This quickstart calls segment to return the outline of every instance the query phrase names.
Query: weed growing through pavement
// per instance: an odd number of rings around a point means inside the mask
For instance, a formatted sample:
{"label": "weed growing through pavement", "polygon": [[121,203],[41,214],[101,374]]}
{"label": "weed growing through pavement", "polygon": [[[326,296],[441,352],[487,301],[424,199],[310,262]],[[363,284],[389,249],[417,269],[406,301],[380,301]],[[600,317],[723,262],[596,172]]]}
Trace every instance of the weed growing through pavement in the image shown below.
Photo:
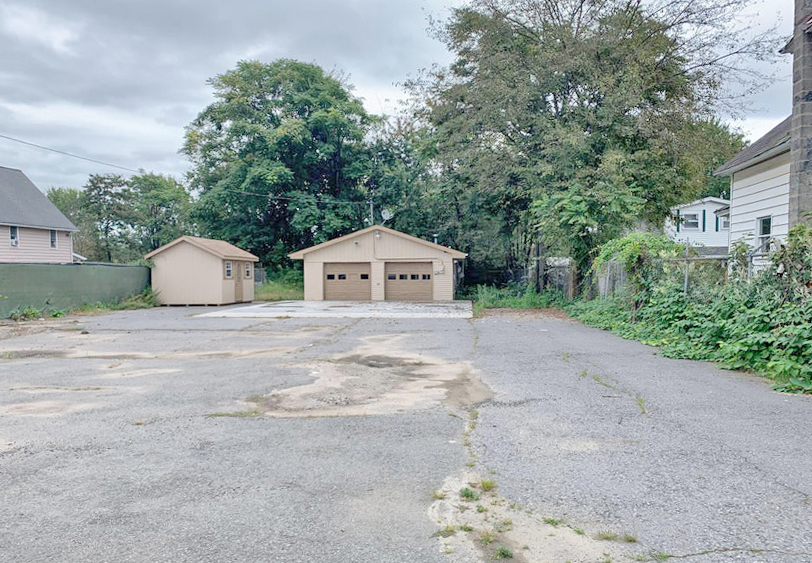
{"label": "weed growing through pavement", "polygon": [[542,519],[544,523],[554,527],[558,527],[564,523],[564,519],[558,519],[546,517]]}
{"label": "weed growing through pavement", "polygon": [[479,540],[482,545],[488,545],[496,541],[496,535],[493,531],[482,530],[479,536]]}
{"label": "weed growing through pavement", "polygon": [[647,414],[647,411],[645,407],[645,401],[643,397],[639,395],[636,396],[636,401],[642,415],[643,414]]}
{"label": "weed growing through pavement", "polygon": [[205,416],[212,418],[223,417],[246,418],[257,417],[263,413],[259,410],[255,409],[248,411],[221,412],[210,413]]}
{"label": "weed growing through pavement", "polygon": [[596,534],[595,537],[596,540],[607,541],[615,541],[618,539],[618,535],[616,533],[608,531],[601,531]]}
{"label": "weed growing through pavement", "polygon": [[488,511],[488,509],[482,505],[480,504],[478,504],[476,508],[477,513],[483,513]]}
{"label": "weed growing through pavement", "polygon": [[480,496],[477,492],[467,487],[463,487],[465,488],[460,489],[459,493],[461,499],[468,501],[474,501],[479,500]]}
{"label": "weed growing through pavement", "polygon": [[493,558],[497,560],[506,559],[513,559],[513,552],[507,548],[503,547],[499,547],[495,552]]}
{"label": "weed growing through pavement", "polygon": [[484,492],[489,492],[494,490],[497,488],[497,484],[492,480],[483,480],[480,485],[481,490]]}
{"label": "weed growing through pavement", "polygon": [[442,500],[446,498],[446,493],[440,490],[435,490],[433,494],[434,499],[438,500]]}

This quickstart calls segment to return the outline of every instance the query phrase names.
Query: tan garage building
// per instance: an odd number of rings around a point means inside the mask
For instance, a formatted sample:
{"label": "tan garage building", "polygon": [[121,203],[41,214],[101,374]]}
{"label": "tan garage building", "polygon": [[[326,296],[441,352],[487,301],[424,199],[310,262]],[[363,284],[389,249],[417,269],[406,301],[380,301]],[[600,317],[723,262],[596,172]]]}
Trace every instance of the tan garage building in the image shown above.
{"label": "tan garage building", "polygon": [[151,280],[153,290],[158,292],[161,303],[167,305],[218,305],[254,301],[254,262],[258,261],[257,257],[225,241],[189,236],[183,236],[145,255],[145,258],[153,261]]}
{"label": "tan garage building", "polygon": [[381,226],[373,226],[290,254],[289,258],[304,261],[305,300],[441,301],[454,299],[455,285],[455,260],[463,260],[467,254]]}

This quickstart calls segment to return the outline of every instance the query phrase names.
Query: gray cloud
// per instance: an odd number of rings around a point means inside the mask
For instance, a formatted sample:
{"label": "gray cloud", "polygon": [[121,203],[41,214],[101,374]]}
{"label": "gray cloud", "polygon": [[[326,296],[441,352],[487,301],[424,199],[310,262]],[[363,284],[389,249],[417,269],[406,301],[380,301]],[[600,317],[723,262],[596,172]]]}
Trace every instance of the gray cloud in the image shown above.
{"label": "gray cloud", "polygon": [[[233,68],[238,60],[249,58],[268,60],[284,57],[311,62],[348,74],[371,113],[390,111],[399,92],[393,85],[433,63],[450,62],[443,46],[427,34],[427,14],[444,17],[451,6],[463,0],[426,0],[387,2],[379,0],[300,0],[295,2],[276,0],[143,0],[136,2],[117,0],[0,0],[0,133],[126,167],[182,175],[188,164],[177,152],[182,144],[184,126],[213,99],[207,79]],[[0,139],[0,164],[23,169],[41,188],[82,185],[91,173],[116,172],[105,167],[33,149]],[[765,111],[756,115],[757,120],[780,119],[789,112],[790,86],[781,83],[753,98],[752,105]],[[770,8],[762,7],[764,21],[773,21],[779,8],[791,22],[792,0],[769,0]]]}

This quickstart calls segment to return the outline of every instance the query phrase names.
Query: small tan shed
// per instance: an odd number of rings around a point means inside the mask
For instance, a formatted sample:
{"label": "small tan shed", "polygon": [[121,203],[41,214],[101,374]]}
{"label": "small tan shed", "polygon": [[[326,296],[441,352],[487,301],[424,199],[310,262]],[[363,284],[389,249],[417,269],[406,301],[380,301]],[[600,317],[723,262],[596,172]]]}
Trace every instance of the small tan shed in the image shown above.
{"label": "small tan shed", "polygon": [[290,254],[289,258],[304,261],[305,300],[404,301],[445,301],[454,299],[455,285],[455,260],[465,259],[468,254],[377,225]]}
{"label": "small tan shed", "polygon": [[151,280],[153,290],[159,293],[159,300],[166,305],[218,305],[254,301],[254,262],[259,261],[257,257],[225,241],[189,236],[183,236],[147,254],[145,258],[153,261]]}

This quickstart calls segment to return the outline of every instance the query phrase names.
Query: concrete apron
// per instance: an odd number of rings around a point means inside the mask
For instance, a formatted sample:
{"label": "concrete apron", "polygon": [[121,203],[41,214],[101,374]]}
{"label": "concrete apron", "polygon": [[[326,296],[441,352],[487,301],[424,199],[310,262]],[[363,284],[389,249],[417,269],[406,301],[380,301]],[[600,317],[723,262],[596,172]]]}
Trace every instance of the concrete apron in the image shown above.
{"label": "concrete apron", "polygon": [[339,301],[280,301],[282,302],[262,303],[210,312],[196,316],[198,317],[245,318],[414,318],[473,318],[472,301],[460,301],[421,303],[385,301],[365,302]]}

